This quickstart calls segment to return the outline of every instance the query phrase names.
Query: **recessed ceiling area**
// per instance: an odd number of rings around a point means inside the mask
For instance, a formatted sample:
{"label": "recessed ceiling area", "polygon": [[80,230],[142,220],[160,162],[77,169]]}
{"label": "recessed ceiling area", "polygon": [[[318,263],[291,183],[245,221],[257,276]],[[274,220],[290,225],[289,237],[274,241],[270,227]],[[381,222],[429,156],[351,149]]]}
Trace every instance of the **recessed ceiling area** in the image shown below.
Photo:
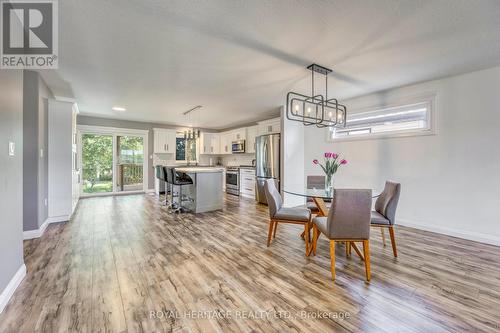
{"label": "recessed ceiling area", "polygon": [[[276,116],[289,90],[310,92],[310,73],[305,69],[308,64],[315,63],[334,69],[329,81],[329,95],[343,99],[389,88],[494,66],[500,64],[500,0],[461,1],[457,0],[359,1],[256,1],[231,0],[223,1],[186,1],[136,0],[128,1],[67,0],[59,2],[59,68],[56,74],[69,84],[82,114],[111,118],[185,125],[184,111],[201,104],[196,126],[214,129],[228,128]],[[113,106],[125,108],[124,112],[112,111]]]}

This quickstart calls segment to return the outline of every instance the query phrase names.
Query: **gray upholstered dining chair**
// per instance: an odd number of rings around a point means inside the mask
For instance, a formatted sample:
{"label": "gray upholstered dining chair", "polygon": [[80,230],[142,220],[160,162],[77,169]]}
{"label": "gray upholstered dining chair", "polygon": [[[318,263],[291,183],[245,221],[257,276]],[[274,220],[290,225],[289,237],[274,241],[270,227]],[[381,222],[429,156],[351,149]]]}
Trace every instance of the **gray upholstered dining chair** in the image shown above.
{"label": "gray upholstered dining chair", "polygon": [[[325,235],[330,241],[331,270],[332,280],[335,280],[335,242],[345,242],[348,249],[352,246],[365,262],[366,280],[369,281],[371,277],[370,266],[369,235],[370,237],[370,221],[372,198],[372,191],[368,189],[335,189],[333,198],[332,207],[329,211],[328,217],[315,217],[313,220],[313,230],[312,253],[316,254],[317,243],[318,239],[321,234]],[[363,256],[357,248],[355,242],[363,242]]]}
{"label": "gray upholstered dining chair", "polygon": [[383,191],[377,199],[375,203],[375,210],[371,214],[371,225],[375,227],[380,227],[382,231],[382,236],[385,242],[383,231],[386,227],[389,231],[394,257],[397,257],[397,252],[394,229],[396,211],[401,191],[401,184],[388,181],[387,180]]}
{"label": "gray upholstered dining chair", "polygon": [[[268,203],[270,220],[267,243],[268,248],[272,239],[275,236],[278,223],[300,224],[304,225],[305,234],[309,236],[309,232],[311,224],[311,213],[309,209],[301,208],[291,208],[283,207],[282,197],[276,187],[273,179],[267,179],[264,186],[266,198]],[[305,243],[306,255],[309,255],[309,237],[305,237]]]}
{"label": "gray upholstered dining chair", "polygon": [[[325,186],[325,176],[308,175],[306,178],[306,185],[307,189],[323,189]],[[307,198],[306,205],[307,208],[310,209],[312,214],[317,214],[319,213],[319,209],[311,198]],[[331,201],[331,199],[323,199],[326,203],[332,202]],[[328,209],[329,205],[327,204]]]}

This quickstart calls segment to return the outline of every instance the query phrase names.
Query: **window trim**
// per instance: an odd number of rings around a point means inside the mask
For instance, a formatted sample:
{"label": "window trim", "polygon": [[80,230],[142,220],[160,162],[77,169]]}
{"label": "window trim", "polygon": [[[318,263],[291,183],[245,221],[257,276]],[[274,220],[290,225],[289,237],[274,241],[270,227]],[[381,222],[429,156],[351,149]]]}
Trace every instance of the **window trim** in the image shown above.
{"label": "window trim", "polygon": [[437,126],[437,93],[428,93],[420,95],[395,99],[387,103],[375,105],[358,109],[351,113],[357,113],[374,112],[385,109],[392,109],[416,104],[427,103],[429,106],[429,129],[414,129],[382,133],[340,137],[336,138],[331,138],[330,129],[326,128],[325,132],[326,136],[326,141],[331,143],[355,141],[376,140],[380,140],[396,138],[438,135]]}
{"label": "window trim", "polygon": [[[174,156],[175,165],[176,164],[183,165],[187,163],[187,161],[186,159],[182,160],[177,160],[177,149],[175,149]],[[196,160],[191,162],[199,163],[199,147],[200,149],[199,142],[201,140],[196,140]],[[182,131],[176,131],[175,139],[176,138],[184,138],[184,132]]]}

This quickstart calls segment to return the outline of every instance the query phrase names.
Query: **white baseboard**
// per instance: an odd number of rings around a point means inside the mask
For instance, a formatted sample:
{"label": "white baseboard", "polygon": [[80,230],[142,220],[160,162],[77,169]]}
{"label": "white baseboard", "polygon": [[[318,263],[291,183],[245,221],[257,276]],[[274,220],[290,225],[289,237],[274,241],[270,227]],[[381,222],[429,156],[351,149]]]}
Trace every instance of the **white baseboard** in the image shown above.
{"label": "white baseboard", "polygon": [[12,278],[4,290],[1,292],[0,297],[0,313],[2,313],[5,307],[8,303],[15,291],[22,281],[26,275],[26,267],[24,263],[18,270]]}
{"label": "white baseboard", "polygon": [[397,219],[396,223],[400,225],[423,230],[437,233],[459,238],[465,239],[487,244],[493,245],[500,246],[500,236],[498,236],[480,233],[462,230],[436,226],[423,223],[417,223],[416,221],[412,221],[404,219]]}
{"label": "white baseboard", "polygon": [[52,223],[66,222],[69,221],[71,216],[67,215],[63,215],[61,216],[49,217],[48,216],[47,221],[49,224]]}
{"label": "white baseboard", "polygon": [[47,218],[43,224],[37,229],[25,231],[23,231],[23,239],[26,240],[37,238],[41,237],[45,231],[48,225],[48,224],[61,222],[65,222],[69,221],[70,217],[68,216],[59,216],[57,217],[51,217]]}
{"label": "white baseboard", "polygon": [[44,220],[46,221],[37,229],[27,231],[23,231],[23,239],[26,240],[31,239],[38,238],[42,236],[45,230],[49,223],[48,220]]}

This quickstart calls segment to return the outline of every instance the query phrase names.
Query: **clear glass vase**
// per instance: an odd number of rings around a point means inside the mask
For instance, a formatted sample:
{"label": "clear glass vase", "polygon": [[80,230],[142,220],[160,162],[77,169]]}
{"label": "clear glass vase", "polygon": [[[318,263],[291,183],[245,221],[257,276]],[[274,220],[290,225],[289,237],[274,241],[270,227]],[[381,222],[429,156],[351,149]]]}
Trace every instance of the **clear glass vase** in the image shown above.
{"label": "clear glass vase", "polygon": [[325,179],[325,191],[326,191],[328,196],[330,196],[333,194],[334,182],[334,175],[332,174],[326,174]]}

